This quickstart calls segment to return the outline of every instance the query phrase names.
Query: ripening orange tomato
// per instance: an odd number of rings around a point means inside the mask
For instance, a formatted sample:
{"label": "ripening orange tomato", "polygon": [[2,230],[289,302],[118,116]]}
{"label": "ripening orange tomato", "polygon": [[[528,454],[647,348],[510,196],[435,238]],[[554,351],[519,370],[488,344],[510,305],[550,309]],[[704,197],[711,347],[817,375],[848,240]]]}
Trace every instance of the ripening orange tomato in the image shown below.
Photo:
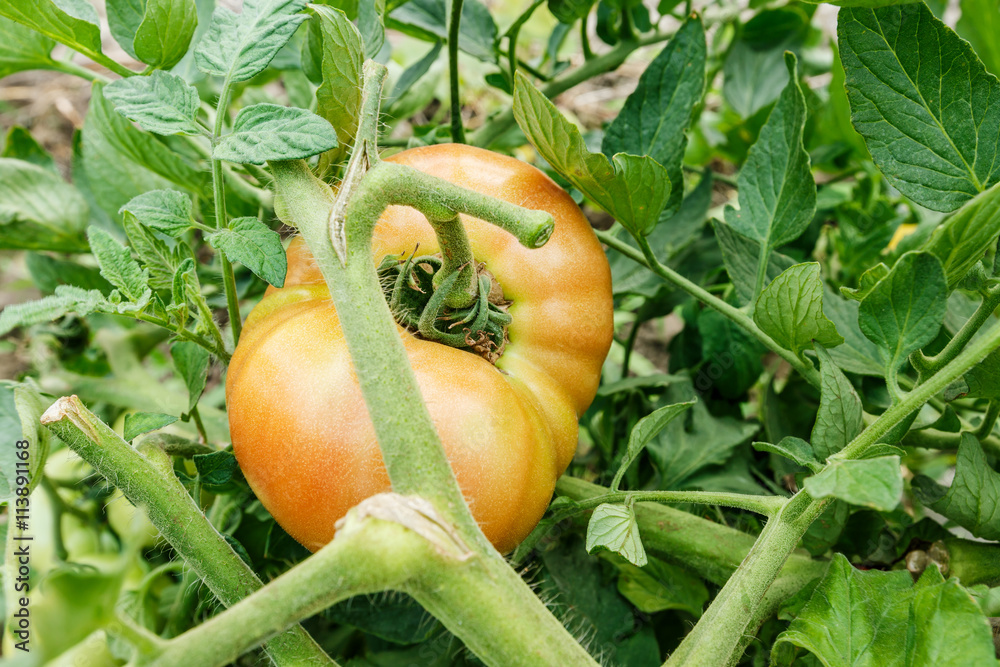
{"label": "ripening orange tomato", "polygon": [[[473,353],[422,339],[401,327],[399,331],[427,406],[464,495],[485,534],[502,553],[513,549],[535,526],[548,505],[558,476],[566,469],[577,447],[577,419],[593,400],[612,337],[612,297],[610,271],[603,251],[584,216],[569,195],[538,169],[515,159],[464,145],[438,145],[404,151],[387,159],[512,203],[549,212],[555,220],[554,234],[544,248],[529,250],[508,233],[486,222],[462,216],[475,257],[494,275],[510,304],[509,342],[495,365]],[[226,393],[234,452],[252,488],[280,525],[307,548],[316,550],[333,538],[335,522],[361,500],[391,488],[337,317],[322,277],[301,238],[289,245],[287,278],[282,289],[271,288],[249,316],[228,370]],[[376,265],[385,255],[410,255],[418,244],[422,255],[441,251],[427,219],[412,208],[393,206],[386,211],[376,226],[373,243]]]}

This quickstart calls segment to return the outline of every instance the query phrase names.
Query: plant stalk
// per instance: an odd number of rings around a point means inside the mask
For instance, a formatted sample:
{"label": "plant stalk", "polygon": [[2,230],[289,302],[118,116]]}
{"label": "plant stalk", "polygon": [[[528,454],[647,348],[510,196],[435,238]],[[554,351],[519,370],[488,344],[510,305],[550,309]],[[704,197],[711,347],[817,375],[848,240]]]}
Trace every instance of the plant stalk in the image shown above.
{"label": "plant stalk", "polygon": [[[219,250],[220,268],[223,280],[229,318],[233,336],[233,348],[238,344],[242,328],[242,321],[232,264],[223,252]],[[216,229],[225,229],[228,223],[226,211],[225,186],[222,160],[211,158],[215,220]],[[232,87],[231,80],[227,76],[217,103],[212,140],[213,146],[221,139],[225,118],[231,95]]]}
{"label": "plant stalk", "polygon": [[450,0],[449,12],[447,22],[448,40],[449,68],[450,101],[451,111],[451,134],[453,143],[465,143],[465,133],[461,110],[460,84],[458,67],[459,61],[459,45],[462,11],[464,0]]}

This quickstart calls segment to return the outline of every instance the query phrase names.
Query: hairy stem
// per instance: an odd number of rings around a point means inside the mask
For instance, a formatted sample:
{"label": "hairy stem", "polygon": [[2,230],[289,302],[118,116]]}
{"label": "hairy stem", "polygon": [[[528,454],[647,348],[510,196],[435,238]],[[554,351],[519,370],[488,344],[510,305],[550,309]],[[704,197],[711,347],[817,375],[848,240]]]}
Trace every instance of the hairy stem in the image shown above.
{"label": "hairy stem", "polygon": [[461,103],[458,67],[460,28],[463,4],[463,0],[450,0],[449,14],[447,22],[448,40],[451,119],[451,132],[453,143],[465,143],[465,134],[461,111]]}
{"label": "hairy stem", "polygon": [[992,317],[993,313],[1000,304],[1000,286],[986,293],[982,301],[975,312],[943,349],[936,355],[932,357],[926,357],[919,351],[911,355],[911,360],[915,368],[924,375],[936,372],[953,360],[987,322]]}
{"label": "hairy stem", "polygon": [[[60,398],[41,417],[42,424],[59,437],[100,474],[120,489],[132,504],[145,510],[154,526],[224,605],[230,606],[262,587],[261,581],[209,522],[174,475],[169,457],[155,447],[133,448],[84,406],[76,396]],[[287,632],[273,638],[266,648],[277,665],[335,664],[300,626],[296,626]]]}
{"label": "hairy stem", "polygon": [[750,511],[766,516],[771,516],[780,511],[787,501],[779,496],[767,496],[722,492],[692,491],[620,491],[604,493],[604,495],[592,497],[579,503],[581,511],[592,509],[604,503],[619,503],[631,500],[637,502],[674,503],[687,503],[717,505]]}

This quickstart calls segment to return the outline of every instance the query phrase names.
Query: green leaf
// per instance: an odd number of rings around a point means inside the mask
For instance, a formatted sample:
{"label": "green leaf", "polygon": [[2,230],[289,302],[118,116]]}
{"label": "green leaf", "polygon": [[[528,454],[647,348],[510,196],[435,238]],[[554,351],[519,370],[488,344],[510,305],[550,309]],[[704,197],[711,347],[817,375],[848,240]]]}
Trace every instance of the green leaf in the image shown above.
{"label": "green leaf", "polygon": [[140,224],[134,215],[126,211],[123,217],[123,225],[131,247],[135,252],[142,264],[149,274],[148,284],[154,289],[158,290],[162,289],[169,290],[172,286],[174,275],[182,258],[192,254],[190,248],[187,244],[176,244],[174,250],[170,249],[164,241],[159,238],[149,229]]}
{"label": "green leaf", "polygon": [[918,499],[927,506],[951,519],[978,537],[990,540],[1000,540],[1000,474],[990,467],[979,441],[972,434],[965,432],[959,444],[954,481],[946,490],[925,476],[918,476],[912,483]]}
{"label": "green leaf", "polygon": [[82,265],[74,261],[58,259],[46,254],[32,252],[26,255],[25,261],[32,280],[37,287],[45,294],[53,294],[59,285],[72,285],[87,290],[99,290],[103,293],[109,292],[114,288],[100,274],[99,269],[95,267]]}
{"label": "green leaf", "polygon": [[144,16],[136,31],[133,43],[136,57],[150,66],[160,69],[170,69],[180,61],[187,52],[198,23],[197,8],[194,0],[146,0]]}
{"label": "green leaf", "polygon": [[[388,26],[430,41],[447,38],[447,0],[410,0],[401,6],[391,11],[387,19]],[[497,37],[496,25],[487,8],[480,0],[465,0],[462,7],[462,13],[460,25],[459,49],[485,62],[497,62],[494,47]]]}
{"label": "green leaf", "polygon": [[551,102],[527,80],[519,71],[515,79],[514,101],[514,115],[521,129],[546,161],[599,206],[617,220],[634,235],[647,234],[653,229],[670,197],[671,183],[667,170],[651,158],[620,154],[614,156],[610,162],[603,154],[594,154],[588,150],[578,129],[566,120]]}
{"label": "green leaf", "polygon": [[52,155],[40,144],[34,138],[27,129],[21,126],[13,125],[7,132],[3,150],[0,154],[1,158],[14,158],[40,166],[55,174],[59,175],[59,169]]}
{"label": "green leaf", "polygon": [[148,191],[133,198],[120,209],[119,213],[129,212],[142,224],[170,236],[178,237],[194,224],[193,211],[193,202],[187,194],[170,189]]}
{"label": "green leaf", "polygon": [[341,154],[352,144],[357,130],[361,100],[362,72],[364,49],[360,33],[341,11],[315,4],[312,8],[315,13],[312,23],[318,25],[322,38],[322,80],[316,92],[317,114],[326,120],[335,128]]}
{"label": "green leaf", "polygon": [[88,237],[91,249],[101,269],[101,275],[120,291],[123,296],[130,301],[137,302],[144,298],[149,289],[147,285],[148,277],[147,272],[141,269],[127,248],[114,239],[110,234],[102,229],[91,226],[88,231]]}
{"label": "green leaf", "polygon": [[212,157],[238,163],[264,164],[267,160],[283,160],[300,159],[321,153],[338,145],[337,134],[329,122],[321,117],[306,110],[264,103],[242,108],[233,123],[233,132],[225,136],[215,147]]}
{"label": "green leaf", "polygon": [[903,490],[903,482],[900,467],[900,457],[895,455],[861,460],[838,460],[829,464],[819,473],[805,480],[805,488],[812,497],[818,499],[830,497],[838,498],[855,505],[860,505],[883,511],[891,511],[899,505]]}
{"label": "green leaf", "polygon": [[104,88],[105,98],[113,104],[117,112],[138,124],[147,131],[163,135],[181,134],[198,135],[202,131],[195,120],[200,102],[197,90],[177,76],[157,69],[149,77],[131,77],[115,81]]}
{"label": "green leaf", "polygon": [[181,341],[172,344],[170,350],[174,365],[188,389],[189,397],[187,411],[188,413],[196,407],[199,399],[205,389],[210,360],[210,353],[202,347],[193,342]]}
{"label": "green leaf", "polygon": [[859,302],[845,300],[831,290],[827,289],[823,301],[825,313],[835,325],[845,340],[844,344],[829,350],[830,355],[838,366],[846,372],[879,377],[884,375],[878,347],[863,334],[859,326]]}
{"label": "green leaf", "polygon": [[70,313],[74,313],[80,316],[99,310],[107,310],[104,296],[99,290],[84,290],[73,286],[61,285],[56,288],[55,294],[36,301],[30,301],[6,306],[0,313],[0,335],[4,335],[15,328],[52,321]]}
{"label": "green leaf", "polygon": [[640,538],[638,526],[631,506],[604,503],[595,508],[590,519],[587,531],[586,550],[591,553],[599,547],[619,554],[638,568],[647,565],[647,557]]}
{"label": "green leaf", "polygon": [[358,12],[358,21],[359,31],[362,36],[365,57],[374,59],[384,46],[385,38],[385,0],[370,0],[359,3]]}
{"label": "green leaf", "polygon": [[859,279],[859,288],[840,287],[840,291],[843,296],[849,299],[860,302],[872,291],[879,282],[889,274],[890,270],[888,266],[880,262],[865,271]]}
{"label": "green leaf", "polygon": [[760,244],[761,252],[766,255],[776,248],[799,237],[811,222],[815,211],[816,187],[810,171],[809,156],[804,147],[802,140],[806,111],[805,102],[798,81],[795,56],[787,52],[785,59],[790,78],[751,149],[738,177],[740,210],[728,206],[725,211],[726,222],[737,232]]}
{"label": "green leaf", "polygon": [[4,0],[0,5],[0,15],[13,20],[51,39],[61,43],[85,55],[92,56],[101,54],[101,37],[98,16],[93,6],[85,0]]}
{"label": "green leaf", "polygon": [[[760,244],[744,236],[722,221],[713,218],[712,224],[730,280],[741,303],[748,303],[754,295],[757,267],[760,255]],[[782,272],[795,264],[794,260],[780,253],[772,252],[769,256],[765,281],[770,282],[777,278]]]}
{"label": "green leaf", "polygon": [[817,457],[822,461],[842,449],[864,429],[862,402],[854,387],[835,363],[829,352],[820,345],[816,345],[816,351],[819,361],[821,380],[821,396],[815,424],[811,436],[811,443]]}
{"label": "green leaf", "polygon": [[430,50],[419,60],[408,67],[401,74],[394,84],[391,94],[383,101],[383,106],[390,111],[389,115],[393,115],[396,110],[392,108],[393,104],[402,98],[430,69],[437,60],[444,45],[444,41],[436,41]]}
{"label": "green leaf", "polygon": [[882,667],[888,665],[922,665],[938,667],[960,667],[994,664],[995,658],[989,623],[972,598],[955,579],[944,580],[936,567],[928,567],[919,581],[913,585],[909,572],[903,571],[856,570],[843,555],[836,554],[824,577],[798,615],[776,641],[772,657],[776,657],[794,645],[805,649],[829,666]]}
{"label": "green leaf", "polygon": [[55,45],[53,40],[25,26],[3,17],[3,9],[0,7],[0,79],[17,72],[35,69],[46,69],[52,66],[53,61],[50,54]]}
{"label": "green leaf", "polygon": [[875,286],[860,304],[858,323],[863,333],[877,345],[888,376],[892,377],[911,354],[932,341],[938,335],[947,307],[947,287],[944,272],[937,258],[929,253],[908,252],[901,257],[887,276]]}
{"label": "green leaf", "polygon": [[[732,399],[738,398],[754,385],[763,371],[761,359],[763,349],[760,344],[743,329],[726,316],[713,309],[707,308],[698,313],[697,325],[701,340],[702,357],[707,361],[707,367],[698,376],[700,381],[714,384],[724,397]],[[708,388],[709,384],[698,388],[703,390]]]}
{"label": "green leaf", "polygon": [[864,138],[876,164],[893,186],[912,200],[935,211],[951,211],[1000,180],[1000,81],[988,73],[970,46],[934,16],[922,2],[875,9],[844,9],[839,13],[838,30],[840,53],[845,69],[853,123]]}
{"label": "green leaf", "polygon": [[978,364],[965,374],[964,379],[968,388],[966,396],[972,398],[1000,399],[1000,348],[992,352]]}
{"label": "green leaf", "polygon": [[547,0],[547,5],[550,12],[562,23],[570,25],[588,15],[595,0]]}
{"label": "green leaf", "polygon": [[0,249],[50,250],[64,252],[83,252],[87,247],[83,234],[89,218],[88,206],[78,191],[56,174],[40,166],[18,159],[0,158]]}
{"label": "green leaf", "polygon": [[226,450],[204,454],[194,455],[193,460],[200,478],[203,488],[210,491],[223,491],[229,488],[235,476],[239,476],[239,468],[233,452]]}
{"label": "green leaf", "polygon": [[177,417],[170,415],[159,413],[138,412],[134,413],[130,413],[125,416],[123,435],[124,440],[130,442],[139,435],[160,429],[177,421]]}
{"label": "green leaf", "polygon": [[942,263],[947,280],[949,289],[954,289],[969,272],[984,256],[986,252],[994,248],[1000,235],[1000,182],[988,190],[977,195],[966,203],[937,227],[922,247],[922,249],[936,256]]}
{"label": "green leaf", "polygon": [[272,230],[255,218],[245,217],[232,220],[228,229],[221,230],[208,235],[207,239],[213,247],[223,252],[229,260],[243,264],[256,275],[270,284],[279,287],[283,285],[287,268],[287,258],[279,234]]}
{"label": "green leaf", "polygon": [[[683,184],[681,167],[687,143],[686,131],[691,122],[696,105],[700,103],[705,85],[706,44],[704,30],[700,18],[694,16],[686,21],[667,45],[645,69],[634,92],[626,99],[623,109],[607,128],[603,139],[602,150],[609,158],[618,153],[649,156],[668,170],[671,184]],[[660,217],[668,217],[677,211],[683,197],[683,187],[672,188],[670,200]]]}
{"label": "green leaf", "polygon": [[759,451],[765,451],[780,455],[791,460],[797,464],[816,472],[822,468],[822,464],[818,461],[810,444],[800,438],[792,436],[785,436],[777,445],[765,442],[753,442],[752,446]]}
{"label": "green leaf", "polygon": [[107,18],[111,34],[117,43],[133,58],[138,60],[133,44],[136,32],[143,19],[145,7],[145,0],[106,0],[105,5]]}
{"label": "green leaf", "polygon": [[834,347],[845,342],[833,323],[823,314],[823,285],[818,262],[796,264],[784,271],[762,291],[753,313],[754,322],[766,333],[782,346],[799,356],[815,342],[825,347]]}
{"label": "green leaf", "polygon": [[233,82],[246,81],[264,70],[287,42],[307,16],[299,13],[306,6],[306,0],[245,0],[241,14],[237,14],[224,7],[216,8],[208,29],[195,50],[195,63],[202,72],[226,78]]}
{"label": "green leaf", "polygon": [[[0,436],[7,445],[0,450],[0,503],[8,503],[18,496],[16,490],[25,485],[29,491],[35,489],[43,477],[42,473],[49,450],[51,436],[48,429],[42,427],[38,420],[53,400],[42,396],[32,380],[22,383],[0,381]],[[26,449],[16,444],[27,440]]]}
{"label": "green leaf", "polygon": [[618,591],[638,609],[648,615],[671,609],[684,611],[697,618],[701,616],[703,608],[709,597],[709,593],[702,581],[684,569],[655,558],[648,557],[648,563],[641,568],[622,562],[614,563],[619,570]]}
{"label": "green leaf", "polygon": [[641,419],[632,429],[624,457],[615,475],[610,487],[612,491],[617,491],[621,480],[629,467],[644,449],[651,439],[658,435],[663,428],[679,415],[693,405],[695,401],[691,401],[664,406]]}
{"label": "green leaf", "polygon": [[956,29],[959,35],[970,42],[976,54],[982,59],[987,70],[995,76],[1000,76],[1000,44],[996,37],[1000,32],[1000,3],[996,0],[960,0],[961,16],[956,25]]}
{"label": "green leaf", "polygon": [[101,207],[111,216],[120,220],[118,210],[135,196],[150,190],[167,188],[174,186],[208,197],[211,189],[207,187],[208,175],[152,136],[135,127],[115,110],[113,105],[104,97],[102,85],[95,84],[83,131],[83,165],[89,186]]}

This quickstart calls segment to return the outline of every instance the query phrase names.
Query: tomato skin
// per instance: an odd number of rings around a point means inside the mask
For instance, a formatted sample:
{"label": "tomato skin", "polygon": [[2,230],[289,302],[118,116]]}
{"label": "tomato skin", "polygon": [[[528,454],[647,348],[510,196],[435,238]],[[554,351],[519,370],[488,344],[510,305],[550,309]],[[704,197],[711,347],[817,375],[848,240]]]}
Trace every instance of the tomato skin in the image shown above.
{"label": "tomato skin", "polygon": [[[528,208],[548,210],[556,220],[554,235],[543,249],[529,250],[494,225],[462,216],[476,258],[494,274],[512,303],[508,346],[495,367],[475,354],[417,338],[400,328],[400,333],[424,399],[461,488],[486,536],[503,552],[513,549],[537,523],[549,502],[556,481],[576,451],[578,418],[593,400],[612,335],[612,304],[610,271],[598,241],[572,199],[543,173],[518,160],[463,145],[443,145],[407,150],[388,159]],[[270,290],[248,318],[228,371],[226,393],[234,452],[252,488],[281,526],[312,551],[332,539],[334,522],[362,499],[391,488],[329,293],[305,245],[297,238],[288,248],[289,265],[284,288]],[[418,243],[422,255],[440,251],[432,229],[420,213],[407,207],[389,207],[376,227],[372,246],[376,262],[386,255],[410,254]]]}

